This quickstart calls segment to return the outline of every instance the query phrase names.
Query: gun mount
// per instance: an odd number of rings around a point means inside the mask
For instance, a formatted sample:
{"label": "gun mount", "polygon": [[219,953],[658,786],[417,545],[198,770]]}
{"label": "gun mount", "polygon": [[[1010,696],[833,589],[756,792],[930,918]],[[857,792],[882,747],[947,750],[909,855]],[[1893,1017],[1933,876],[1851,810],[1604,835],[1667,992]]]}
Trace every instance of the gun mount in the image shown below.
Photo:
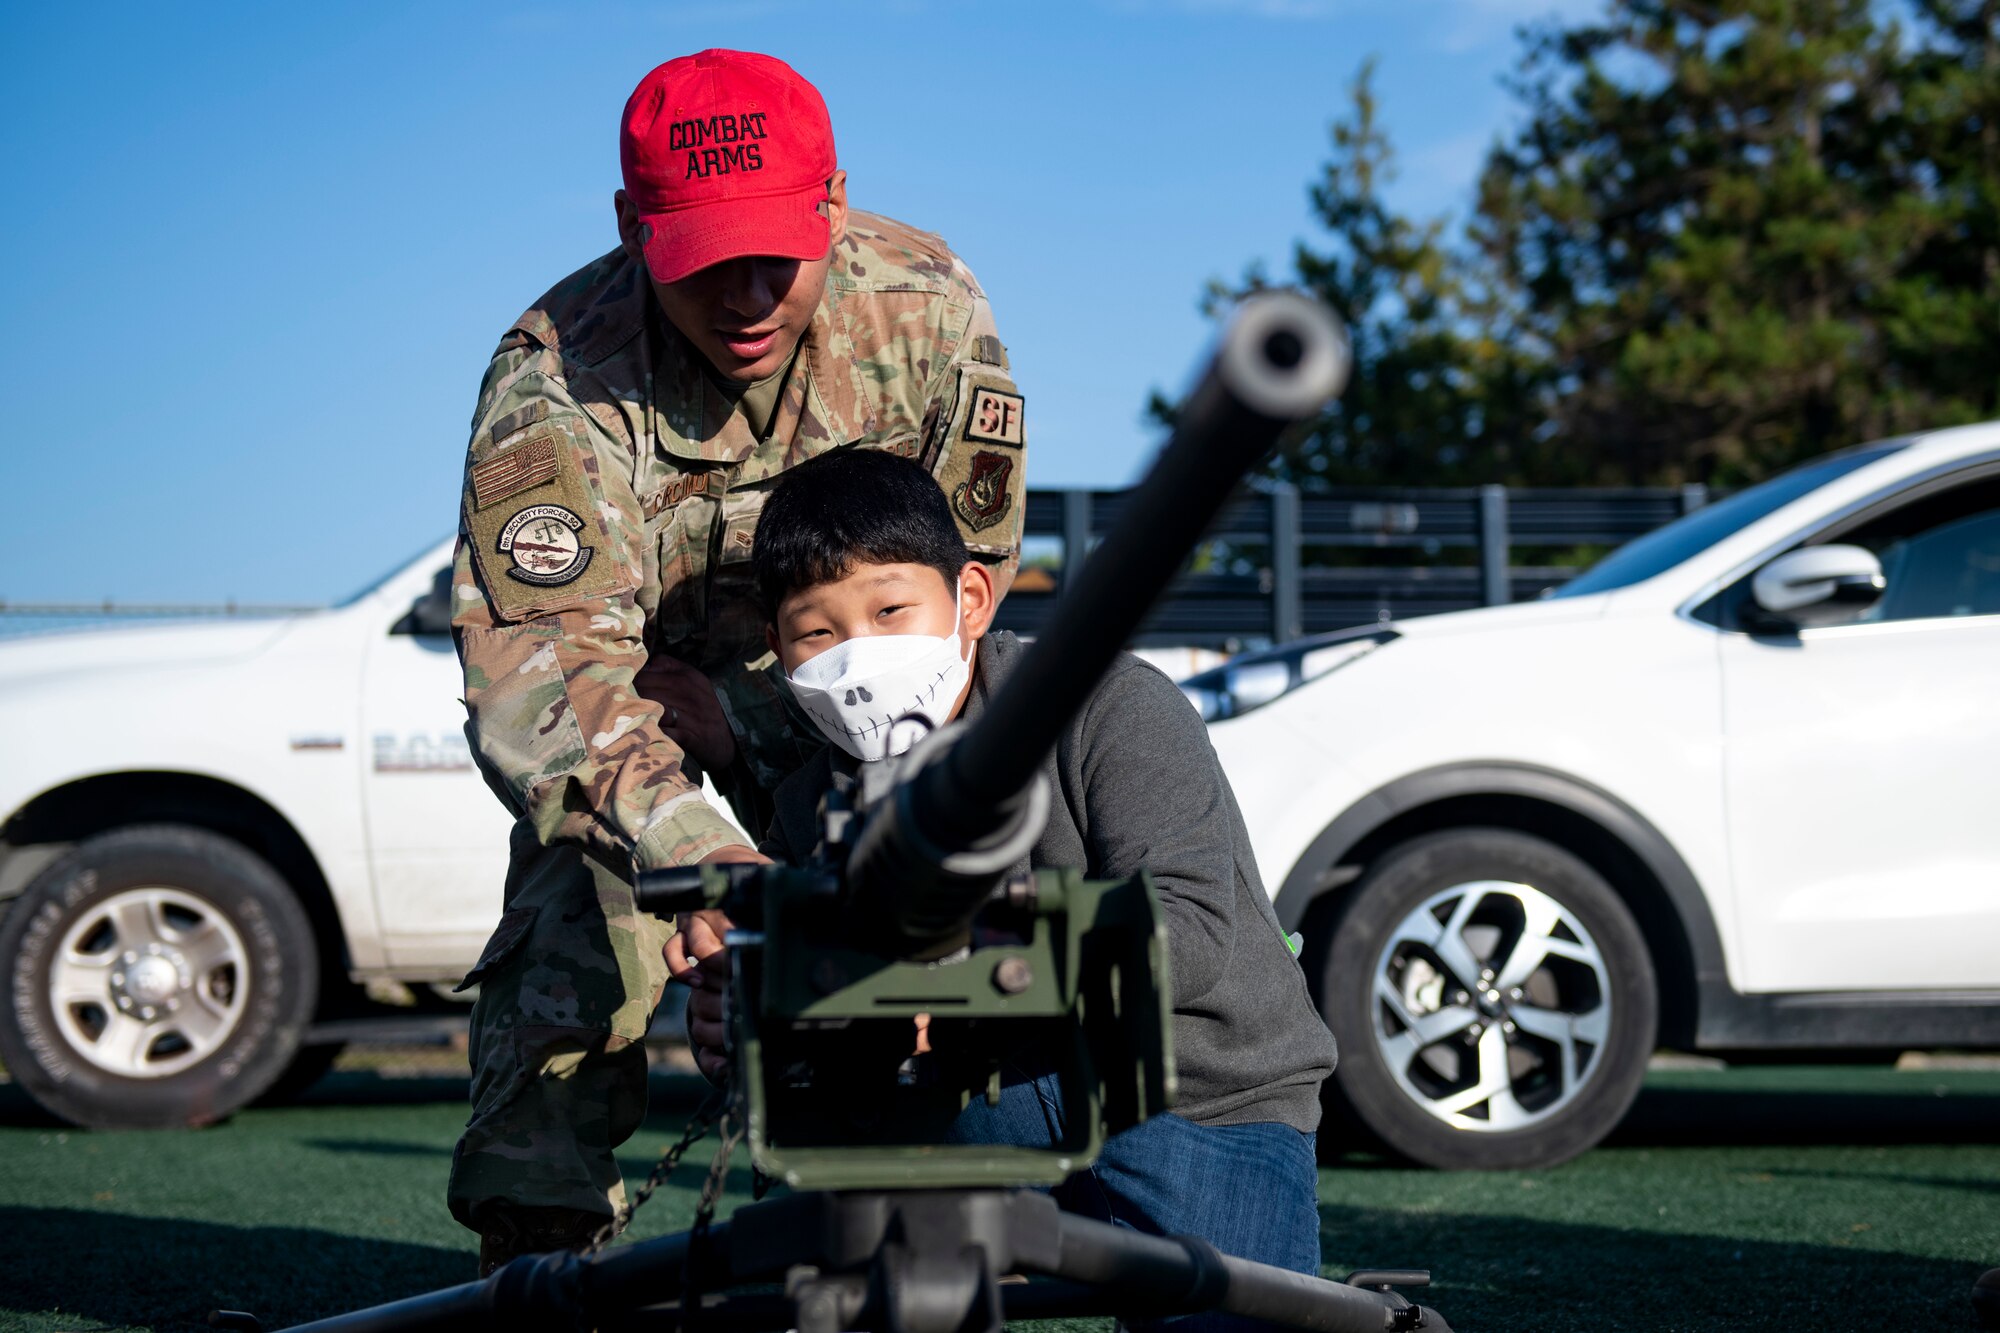
{"label": "gun mount", "polygon": [[[901,1333],[985,1333],[1009,1318],[1109,1314],[1128,1319],[1212,1310],[1333,1333],[1423,1328],[1448,1333],[1442,1318],[1390,1290],[1427,1281],[1419,1271],[1366,1272],[1340,1284],[1230,1257],[1191,1237],[1151,1237],[1059,1212],[1051,1199],[1020,1187],[1054,1185],[1093,1160],[1107,1137],[1171,1106],[1174,1088],[1164,924],[1147,875],[1101,884],[1070,870],[1015,876],[1043,828],[1051,797],[1041,769],[1065,728],[1240,480],[1287,428],[1316,414],[1343,386],[1349,362],[1344,334],[1326,309],[1296,293],[1264,292],[1240,305],[1159,458],[1046,626],[973,726],[949,726],[821,806],[822,843],[807,866],[712,865],[640,875],[635,886],[641,908],[661,914],[715,908],[731,918],[731,1095],[757,1167],[803,1193],[749,1205],[713,1228],[590,1254],[520,1258],[485,1281],[305,1326],[316,1333],[438,1329],[556,1321],[599,1328],[880,1329]],[[1043,1149],[952,1144],[947,1130],[972,1097],[998,1098],[1003,1056],[1025,1048],[1050,1060],[1059,1080],[1072,1138]],[[932,1053],[912,1059],[913,1019],[929,1016]],[[780,1280],[783,1292],[744,1293],[736,1287]],[[1037,1275],[1037,1282],[1001,1284],[1001,1272]]]}
{"label": "gun mount", "polygon": [[[974,725],[945,727],[893,765],[871,765],[874,790],[834,796],[821,814],[822,842],[813,866],[794,870],[710,866],[641,875],[639,905],[657,913],[720,907],[738,927],[732,999],[735,1064],[755,1165],[794,1187],[847,1189],[1055,1184],[1094,1159],[1105,1137],[1168,1108],[1174,1093],[1164,927],[1145,876],[1114,885],[1045,870],[1024,882],[1004,883],[1041,834],[1051,798],[1041,771],[1058,738],[1239,482],[1286,428],[1316,412],[1342,388],[1348,364],[1344,336],[1328,311],[1294,292],[1269,292],[1242,304],[1156,462],[1047,624]],[[1002,1057],[1029,1048],[1052,1061],[1074,1138],[1044,1150],[949,1144],[946,1132],[970,1096],[998,1097]],[[913,1019],[928,1016],[933,1052],[916,1071],[907,1068]]]}

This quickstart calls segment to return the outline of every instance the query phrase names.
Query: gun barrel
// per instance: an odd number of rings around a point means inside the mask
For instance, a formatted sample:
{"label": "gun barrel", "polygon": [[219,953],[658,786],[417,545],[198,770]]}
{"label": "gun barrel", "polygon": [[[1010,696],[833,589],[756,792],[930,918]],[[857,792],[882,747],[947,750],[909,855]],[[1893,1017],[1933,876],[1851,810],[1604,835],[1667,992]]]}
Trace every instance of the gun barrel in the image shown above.
{"label": "gun barrel", "polygon": [[1247,298],[1234,312],[1210,365],[1178,415],[1175,429],[1147,476],[978,722],[944,756],[918,770],[892,819],[865,833],[850,870],[851,878],[891,904],[892,925],[906,940],[942,939],[948,921],[962,924],[991,889],[976,876],[942,876],[885,893],[870,881],[891,877],[907,880],[914,864],[990,843],[1025,807],[1024,795],[1063,731],[1246,473],[1264,457],[1285,430],[1318,414],[1344,387],[1351,359],[1345,333],[1329,309],[1296,291],[1269,291]]}

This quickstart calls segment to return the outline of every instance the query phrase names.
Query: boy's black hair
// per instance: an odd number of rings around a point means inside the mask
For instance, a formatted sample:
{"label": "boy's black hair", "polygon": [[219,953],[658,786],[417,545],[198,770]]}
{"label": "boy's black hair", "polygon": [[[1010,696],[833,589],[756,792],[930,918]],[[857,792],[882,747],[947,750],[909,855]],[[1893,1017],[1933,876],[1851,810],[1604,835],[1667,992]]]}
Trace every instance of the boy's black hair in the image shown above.
{"label": "boy's black hair", "polygon": [[842,578],[857,564],[910,563],[934,568],[954,588],[969,557],[940,485],[915,462],[887,452],[864,448],[841,448],[808,461],[788,471],[768,499],[760,517],[753,554],[753,573],[757,598],[768,621],[775,622],[779,604],[790,594]]}

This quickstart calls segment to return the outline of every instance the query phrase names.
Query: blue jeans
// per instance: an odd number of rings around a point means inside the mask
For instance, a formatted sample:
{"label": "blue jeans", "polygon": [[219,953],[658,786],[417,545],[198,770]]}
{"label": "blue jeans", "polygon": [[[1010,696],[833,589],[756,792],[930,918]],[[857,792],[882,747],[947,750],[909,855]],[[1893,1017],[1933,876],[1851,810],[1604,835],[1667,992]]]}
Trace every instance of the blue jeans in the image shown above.
{"label": "blue jeans", "polygon": [[[1053,1195],[1064,1210],[1145,1233],[1200,1236],[1224,1253],[1316,1276],[1320,1266],[1315,1137],[1285,1124],[1269,1122],[1209,1126],[1164,1113],[1110,1138],[1097,1161],[1056,1188]],[[1055,1077],[1018,1075],[1005,1078],[997,1108],[976,1097],[954,1124],[953,1141],[1043,1147],[1062,1139],[1064,1119]],[[1254,1322],[1210,1313],[1167,1321],[1174,1333],[1195,1333],[1263,1327]]]}

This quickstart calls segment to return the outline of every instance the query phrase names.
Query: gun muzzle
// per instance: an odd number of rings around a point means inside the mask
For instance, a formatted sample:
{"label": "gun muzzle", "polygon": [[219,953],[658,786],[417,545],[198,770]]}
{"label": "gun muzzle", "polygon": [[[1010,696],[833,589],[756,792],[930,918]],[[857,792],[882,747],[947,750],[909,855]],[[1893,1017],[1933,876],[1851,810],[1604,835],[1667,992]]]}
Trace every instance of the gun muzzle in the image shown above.
{"label": "gun muzzle", "polygon": [[1022,832],[1021,822],[1047,806],[1028,795],[1048,753],[1237,486],[1287,429],[1315,417],[1343,389],[1351,363],[1347,338],[1327,307],[1295,291],[1268,291],[1248,297],[1233,313],[1211,362],[1179,413],[1175,427],[1155,464],[986,711],[946,752],[920,767],[863,830],[848,868],[856,898],[888,916],[887,926],[908,945],[933,944],[961,931],[989,894],[999,876],[945,873],[941,863],[981,848],[1031,846],[1040,828]]}

